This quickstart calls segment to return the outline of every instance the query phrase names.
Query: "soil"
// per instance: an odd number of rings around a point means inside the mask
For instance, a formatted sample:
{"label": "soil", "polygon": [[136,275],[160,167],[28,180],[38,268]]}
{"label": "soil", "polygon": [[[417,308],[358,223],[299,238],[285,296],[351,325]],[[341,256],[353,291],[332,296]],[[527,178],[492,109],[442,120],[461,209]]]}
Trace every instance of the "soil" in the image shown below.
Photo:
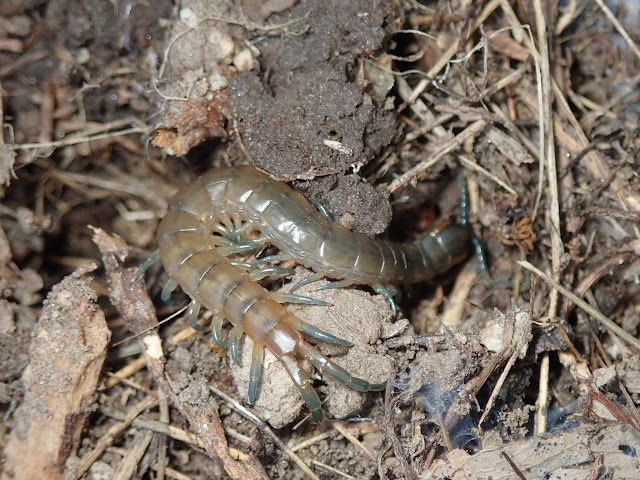
{"label": "soil", "polygon": [[[639,21],[636,3],[462,2],[271,0],[194,0],[145,2],[38,0],[0,5],[0,221],[0,479],[61,478],[355,478],[359,479],[506,478],[640,478],[640,260]],[[168,276],[156,263],[138,280],[139,265],[156,249],[155,232],[173,194],[210,168],[250,164],[291,185],[349,230],[407,242],[467,217],[482,251],[423,285],[398,285],[395,316],[388,302],[366,285],[316,291],[328,278],[297,291],[329,305],[285,305],[297,317],[354,344],[351,348],[310,339],[323,354],[358,378],[387,383],[386,392],[355,392],[302,362],[322,400],[326,421],[312,424],[300,392],[271,352],[266,354],[255,406],[246,402],[253,342],[241,341],[239,366],[210,336],[187,326],[188,297],[177,289],[168,303],[160,298]],[[289,260],[278,265],[296,272],[260,283],[271,291],[286,291],[311,272]],[[269,246],[234,259],[246,262],[278,252]],[[200,323],[207,330],[213,313],[202,311]]]}

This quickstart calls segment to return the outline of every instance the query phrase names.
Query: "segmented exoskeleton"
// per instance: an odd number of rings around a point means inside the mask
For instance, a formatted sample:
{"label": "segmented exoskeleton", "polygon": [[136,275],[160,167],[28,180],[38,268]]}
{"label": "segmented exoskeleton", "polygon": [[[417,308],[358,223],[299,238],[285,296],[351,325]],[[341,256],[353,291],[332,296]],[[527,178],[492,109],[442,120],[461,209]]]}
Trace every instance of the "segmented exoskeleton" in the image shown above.
{"label": "segmented exoskeleton", "polygon": [[[279,268],[259,268],[265,263],[290,258],[318,272],[301,283],[307,283],[323,276],[341,280],[329,285],[334,287],[355,284],[369,285],[393,304],[390,285],[401,283],[413,283],[427,280],[445,271],[466,256],[470,238],[467,225],[450,225],[443,229],[432,231],[414,242],[399,244],[353,232],[329,220],[312,206],[307,199],[284,183],[273,180],[251,166],[212,169],[170,200],[167,216],[160,223],[157,234],[159,249],[141,268],[140,273],[159,257],[171,279],[162,294],[166,298],[177,284],[193,299],[189,311],[190,323],[195,326],[200,305],[214,312],[212,327],[214,339],[223,347],[229,346],[232,358],[238,359],[238,340],[246,333],[254,342],[248,395],[250,403],[255,399],[265,347],[283,364],[293,381],[300,389],[315,422],[323,418],[320,401],[310,379],[298,363],[299,358],[307,358],[321,374],[328,374],[337,381],[362,392],[382,390],[385,384],[374,384],[352,376],[305,341],[302,333],[336,344],[350,346],[350,342],[318,329],[289,313],[281,304],[285,302],[322,303],[306,297],[271,292],[256,283],[257,279],[289,272]],[[266,242],[275,246],[282,252],[251,265],[231,260],[229,255],[262,247]],[[227,343],[222,338],[222,323],[225,318],[233,325]],[[260,238],[251,239],[241,236],[250,229],[259,232]]]}

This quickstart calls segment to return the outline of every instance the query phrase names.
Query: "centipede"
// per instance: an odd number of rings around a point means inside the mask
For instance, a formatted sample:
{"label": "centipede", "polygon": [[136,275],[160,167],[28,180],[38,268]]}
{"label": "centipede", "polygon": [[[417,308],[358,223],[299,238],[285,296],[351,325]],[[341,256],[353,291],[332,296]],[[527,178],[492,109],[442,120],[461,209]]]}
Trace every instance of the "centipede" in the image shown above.
{"label": "centipede", "polygon": [[[324,304],[318,300],[293,293],[299,287],[323,277],[335,280],[327,286],[333,288],[364,284],[385,297],[395,312],[393,297],[397,285],[426,281],[448,270],[467,256],[471,239],[470,229],[466,223],[455,223],[431,230],[413,242],[398,243],[352,231],[329,218],[300,193],[251,166],[213,168],[169,199],[167,215],[159,222],[156,238],[159,249],[140,266],[137,278],[155,261],[160,260],[169,277],[161,296],[166,300],[178,285],[190,298],[188,317],[190,325],[200,330],[198,315],[202,306],[213,312],[211,329],[214,341],[222,348],[228,348],[232,359],[239,363],[238,344],[244,334],[253,340],[247,400],[250,405],[256,398],[265,349],[271,352],[281,363],[301,393],[315,423],[324,419],[320,399],[309,376],[299,363],[306,358],[323,378],[327,376],[360,392],[379,391],[385,389],[385,383],[374,383],[355,377],[323,354],[305,339],[305,334],[318,340],[348,347],[353,345],[337,335],[320,330],[287,311],[283,304],[290,303]],[[265,278],[288,274],[290,270],[274,266],[285,259],[292,259],[315,272],[285,293],[270,291],[257,282]],[[249,263],[238,259],[238,255],[262,249],[270,244],[280,252]],[[225,320],[232,325],[226,339],[222,333]]]}

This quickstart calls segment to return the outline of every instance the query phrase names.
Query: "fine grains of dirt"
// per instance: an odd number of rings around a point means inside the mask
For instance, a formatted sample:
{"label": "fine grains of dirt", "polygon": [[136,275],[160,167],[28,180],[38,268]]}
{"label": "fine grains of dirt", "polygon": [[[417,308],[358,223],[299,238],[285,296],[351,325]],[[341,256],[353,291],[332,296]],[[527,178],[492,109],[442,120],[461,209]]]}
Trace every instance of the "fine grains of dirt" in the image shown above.
{"label": "fine grains of dirt", "polygon": [[[273,15],[275,22],[293,17],[300,19],[288,37],[267,38],[260,43],[260,72],[241,73],[231,81],[228,100],[236,119],[236,125],[246,151],[256,166],[282,180],[313,179],[319,176],[317,187],[309,186],[311,193],[323,192],[322,204],[338,219],[346,215],[355,220],[347,221],[351,228],[374,235],[385,230],[390,220],[390,209],[385,195],[365,184],[360,177],[351,177],[346,188],[343,174],[362,169],[398,135],[397,122],[390,102],[372,97],[362,58],[380,50],[390,25],[392,9],[390,3],[371,4],[357,1],[332,1],[327,2],[300,2],[284,16]],[[334,176],[330,184],[322,180],[327,174]],[[353,201],[358,197],[367,198],[366,202]]]}
{"label": "fine grains of dirt", "polygon": [[[143,2],[98,0],[0,0],[0,451],[3,478],[256,478],[315,479],[542,478],[638,478],[640,379],[640,205],[639,162],[640,88],[637,2],[449,1],[192,0]],[[395,319],[387,303],[367,285],[315,292],[330,278],[309,284],[302,292],[332,305],[285,305],[286,309],[320,329],[353,342],[351,349],[307,338],[334,362],[367,381],[389,380],[386,392],[355,393],[300,361],[318,391],[327,420],[311,425],[299,393],[278,362],[267,353],[256,405],[246,403],[251,341],[240,341],[241,365],[230,365],[229,355],[210,335],[190,328],[183,310],[190,300],[177,288],[168,304],[160,298],[168,277],[158,263],[133,282],[138,267],[156,248],[156,231],[172,194],[210,168],[251,164],[292,186],[349,229],[405,243],[448,221],[460,222],[462,202],[489,266],[483,273],[474,255],[427,284],[397,286]],[[285,292],[307,272],[294,261],[280,262],[286,273],[260,281],[267,290]],[[242,265],[279,252],[266,241],[262,249],[228,257]],[[91,281],[74,271],[100,259],[104,267]],[[201,311],[199,324],[209,330],[214,312]],[[469,194],[463,198],[457,172],[465,179]],[[260,235],[259,229],[241,234],[242,239]],[[100,369],[109,334],[113,339]]]}

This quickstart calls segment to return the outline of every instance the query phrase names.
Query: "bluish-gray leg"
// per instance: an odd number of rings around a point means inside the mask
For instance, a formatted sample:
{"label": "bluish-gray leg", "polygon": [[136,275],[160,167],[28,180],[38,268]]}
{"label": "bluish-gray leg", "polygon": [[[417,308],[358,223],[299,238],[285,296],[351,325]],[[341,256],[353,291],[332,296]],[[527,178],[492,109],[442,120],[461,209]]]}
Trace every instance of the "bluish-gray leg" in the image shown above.
{"label": "bluish-gray leg", "polygon": [[294,357],[290,355],[286,355],[279,359],[287,371],[294,384],[300,389],[304,400],[311,413],[311,418],[313,423],[318,423],[322,421],[324,417],[321,407],[321,402],[313,387],[312,382],[306,373],[300,366]]}
{"label": "bluish-gray leg", "polygon": [[256,268],[263,264],[270,263],[276,263],[284,261],[292,260],[292,257],[286,254],[281,253],[281,254],[267,256],[260,259],[253,263],[252,268]]}
{"label": "bluish-gray leg", "polygon": [[156,250],[143,262],[134,276],[131,282],[134,282],[140,278],[144,272],[149,269],[149,267],[159,260],[160,256],[159,250]]}
{"label": "bluish-gray leg", "polygon": [[192,300],[189,306],[188,313],[188,320],[190,327],[199,332],[205,331],[205,328],[198,324],[198,317],[200,309],[200,304],[196,300]]}
{"label": "bluish-gray leg", "polygon": [[293,286],[291,287],[290,291],[291,293],[306,285],[310,283],[312,283],[323,278],[325,274],[321,273],[315,273],[299,281]]}
{"label": "bluish-gray leg", "polygon": [[382,391],[385,387],[387,383],[377,383],[373,384],[360,378],[352,376],[348,371],[336,364],[311,345],[306,343],[301,343],[297,348],[301,356],[310,361],[321,374],[327,374],[340,383],[361,392],[376,391]]}
{"label": "bluish-gray leg", "polygon": [[248,395],[248,402],[251,406],[253,404],[257,393],[258,382],[261,374],[261,369],[264,357],[264,343],[259,341],[254,343],[252,353],[252,361],[250,369]]}
{"label": "bluish-gray leg", "polygon": [[[373,285],[372,286],[373,290],[377,293],[383,296],[384,298],[389,304],[394,315],[396,314],[396,307],[395,302],[391,293],[389,289],[378,283]],[[395,287],[392,287],[396,292]]]}
{"label": "bluish-gray leg", "polygon": [[291,323],[300,331],[307,334],[312,337],[333,344],[351,347],[353,343],[338,337],[334,335],[319,329],[316,327],[294,316],[288,317],[290,323]]}
{"label": "bluish-gray leg", "polygon": [[319,200],[314,198],[312,202],[316,209],[327,219],[331,222],[335,222],[335,220],[333,217]]}
{"label": "bluish-gray leg", "polygon": [[296,272],[292,269],[290,269],[275,267],[268,267],[263,269],[257,269],[250,272],[250,276],[252,280],[257,281],[261,280],[267,277],[274,276],[279,276],[290,275]]}
{"label": "bluish-gray leg", "polygon": [[319,291],[323,290],[332,289],[344,288],[352,285],[355,283],[354,281],[345,279],[345,280],[331,282],[322,286],[320,286],[314,289],[315,291]]}
{"label": "bluish-gray leg", "polygon": [[238,365],[240,365],[239,348],[239,341],[244,332],[243,328],[240,324],[233,327],[230,332],[228,342],[230,355],[233,361]]}
{"label": "bluish-gray leg", "polygon": [[224,319],[223,315],[218,313],[213,316],[212,323],[212,335],[214,340],[219,347],[223,349],[226,349],[228,345],[226,341],[223,340],[222,335],[222,327]]}
{"label": "bluish-gray leg", "polygon": [[289,303],[311,305],[326,306],[330,306],[330,303],[321,300],[299,295],[289,293],[279,292],[271,292],[269,295],[273,300],[279,303]]}
{"label": "bluish-gray leg", "polygon": [[171,295],[173,291],[177,288],[178,284],[174,279],[170,278],[163,287],[161,294],[161,299],[167,304],[172,305],[176,303],[171,300]]}

